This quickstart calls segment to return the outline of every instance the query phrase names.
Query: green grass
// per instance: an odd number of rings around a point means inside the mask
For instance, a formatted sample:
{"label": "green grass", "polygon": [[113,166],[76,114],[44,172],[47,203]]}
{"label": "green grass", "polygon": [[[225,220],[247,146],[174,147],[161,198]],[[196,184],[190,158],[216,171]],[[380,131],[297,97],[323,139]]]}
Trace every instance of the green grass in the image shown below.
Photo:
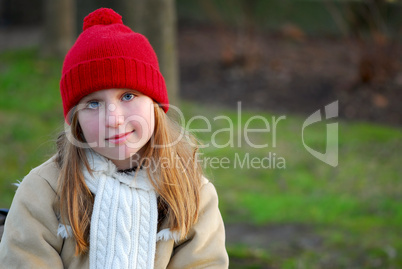
{"label": "green grass", "polygon": [[[305,118],[297,115],[288,115],[276,125],[276,141],[272,129],[273,117],[283,116],[264,112],[243,110],[239,119],[236,111],[217,106],[209,106],[183,101],[182,107],[186,125],[192,117],[203,115],[211,124],[211,130],[195,133],[206,146],[214,141],[220,145],[227,144],[231,135],[235,142],[230,146],[219,148],[211,146],[203,149],[203,157],[218,160],[227,159],[227,168],[215,168],[210,165],[205,168],[208,177],[214,182],[219,194],[221,211],[227,225],[238,222],[246,222],[262,226],[270,224],[293,223],[311,226],[324,240],[319,250],[303,250],[285,253],[272,249],[260,249],[254,246],[228,245],[229,253],[234,262],[233,268],[264,268],[268,266],[276,268],[394,268],[402,266],[402,246],[401,239],[402,213],[401,196],[402,192],[401,167],[402,128],[383,126],[371,123],[339,121],[339,166],[334,168],[316,159],[305,150],[301,138],[301,129]],[[0,152],[0,207],[9,207],[15,190],[13,183],[22,179],[30,170],[44,161],[55,151],[54,140],[63,126],[62,106],[58,87],[61,65],[60,61],[40,58],[36,49],[0,54],[0,141],[2,145]],[[247,144],[243,133],[247,120],[258,114],[267,120],[271,128],[270,132],[249,134],[250,141],[255,144],[269,144],[265,147],[257,149]],[[325,150],[325,122],[309,126],[304,136],[307,145],[322,152]],[[234,167],[235,162],[249,155],[249,159],[268,157],[270,152],[272,162],[274,153],[277,162],[282,157],[286,167],[279,168],[272,164],[270,168],[238,167]],[[206,120],[196,119],[187,128],[192,129],[206,129]],[[253,120],[248,128],[266,128],[262,120]],[[220,119],[216,116],[227,116],[234,122],[232,127],[227,120]]]}
{"label": "green grass", "polygon": [[48,59],[41,59],[37,54],[37,50],[24,50],[15,52],[11,51],[0,55],[0,92],[1,96],[0,103],[0,141],[1,145],[0,156],[0,190],[0,207],[8,207],[14,194],[15,187],[11,185],[24,177],[29,171],[47,158],[54,150],[54,143],[50,141],[56,137],[57,129],[62,127],[63,119],[61,107],[61,100],[58,88],[58,82],[60,71],[60,62]]}
{"label": "green grass", "polygon": [[[257,149],[248,146],[244,139],[243,131],[247,120],[256,115],[262,115],[272,125],[272,117],[282,116],[256,111],[243,111],[240,121],[237,112],[219,107],[202,106],[189,103],[183,106],[188,118],[198,115],[204,115],[212,124],[212,131],[197,134],[205,144],[210,144],[214,133],[220,128],[234,128],[234,141],[237,141],[239,124],[241,128],[242,147],[229,147],[220,149],[211,147],[204,150],[207,157],[228,158],[233,165],[237,156],[264,157],[271,153],[286,160],[286,169],[241,168],[215,169],[208,167],[207,172],[214,181],[220,195],[222,213],[227,224],[247,221],[259,225],[274,223],[293,223],[310,225],[324,239],[323,248],[319,251],[310,251],[302,250],[288,257],[268,249],[266,255],[274,257],[270,264],[277,265],[281,268],[371,268],[383,268],[402,265],[402,258],[387,253],[402,252],[402,245],[399,241],[401,234],[402,216],[401,193],[402,195],[401,168],[402,129],[363,122],[339,122],[339,166],[334,168],[316,159],[305,150],[301,140],[301,130],[305,117],[289,115],[277,124],[276,135],[276,147],[273,146],[273,136],[272,132],[254,134],[251,140],[256,144],[268,143],[268,147]],[[322,122],[308,127],[305,131],[305,140],[307,145],[321,152],[325,151],[326,125]],[[266,259],[256,260],[253,250],[248,249],[250,264],[256,263],[261,265],[254,268],[265,268]],[[213,120],[220,115],[226,115],[233,119],[233,127],[224,121]],[[204,120],[194,121],[190,129],[207,128]],[[225,143],[230,135],[230,131],[219,133],[221,145]],[[250,128],[266,128],[262,121],[255,121]],[[237,257],[238,252],[235,246],[230,251],[231,257]]]}

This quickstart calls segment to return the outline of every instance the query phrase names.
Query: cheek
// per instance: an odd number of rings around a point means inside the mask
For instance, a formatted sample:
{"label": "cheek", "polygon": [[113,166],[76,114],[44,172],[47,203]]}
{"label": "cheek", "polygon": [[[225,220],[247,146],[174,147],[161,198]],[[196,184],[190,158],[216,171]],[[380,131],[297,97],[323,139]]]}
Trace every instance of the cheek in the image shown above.
{"label": "cheek", "polygon": [[155,117],[152,104],[145,109],[145,114],[144,112],[143,116],[146,120],[146,127],[145,125],[144,135],[148,136],[149,138],[153,134],[155,126]]}
{"label": "cheek", "polygon": [[141,136],[142,137],[146,137],[152,135],[152,134],[154,130],[154,122],[153,118],[150,117],[150,115],[143,115],[137,117],[130,122],[130,125],[136,130],[137,134]]}
{"label": "cheek", "polygon": [[99,133],[100,133],[98,121],[88,119],[84,117],[83,118],[79,118],[79,122],[84,136],[87,142],[91,142],[99,137]]}
{"label": "cheek", "polygon": [[151,105],[147,103],[142,106],[142,107],[135,111],[132,111],[132,114],[129,119],[128,122],[130,122],[131,126],[141,133],[141,136],[150,136],[153,134],[155,126],[155,117],[153,109],[153,105],[151,103]]}

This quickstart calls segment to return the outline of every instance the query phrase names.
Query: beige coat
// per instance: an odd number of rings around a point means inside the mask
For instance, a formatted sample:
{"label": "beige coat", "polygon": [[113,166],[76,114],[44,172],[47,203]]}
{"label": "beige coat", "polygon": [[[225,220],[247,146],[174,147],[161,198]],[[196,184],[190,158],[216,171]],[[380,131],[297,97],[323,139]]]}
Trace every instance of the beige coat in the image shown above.
{"label": "beige coat", "polygon": [[[56,165],[51,159],[33,170],[24,178],[16,193],[6,220],[4,233],[0,245],[0,269],[20,268],[36,268],[47,269],[68,268],[72,269],[89,268],[89,255],[74,256],[75,243],[73,238],[64,239],[57,235],[59,221],[54,209],[57,181],[59,170]],[[192,228],[186,240],[177,244],[173,240],[165,241],[158,241],[156,245],[155,268],[228,268],[228,257],[225,247],[225,235],[223,222],[218,207],[218,198],[214,186],[206,181],[201,191],[200,215],[199,220]],[[161,229],[166,228],[162,225]]]}

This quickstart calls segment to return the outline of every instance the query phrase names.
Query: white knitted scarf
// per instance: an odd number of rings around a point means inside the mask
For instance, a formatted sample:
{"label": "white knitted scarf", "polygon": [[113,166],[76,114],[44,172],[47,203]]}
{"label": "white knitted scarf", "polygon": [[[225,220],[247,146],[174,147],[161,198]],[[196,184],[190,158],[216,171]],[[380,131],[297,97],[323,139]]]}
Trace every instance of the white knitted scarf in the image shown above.
{"label": "white knitted scarf", "polygon": [[95,198],[90,227],[90,242],[89,259],[90,269],[127,268],[154,268],[155,248],[156,248],[158,215],[157,204],[157,195],[144,169],[139,170],[134,178],[135,172],[129,173],[118,172],[116,166],[109,160],[92,151],[87,151],[87,157],[92,171],[92,175],[84,169],[86,183],[91,191],[95,194]]}

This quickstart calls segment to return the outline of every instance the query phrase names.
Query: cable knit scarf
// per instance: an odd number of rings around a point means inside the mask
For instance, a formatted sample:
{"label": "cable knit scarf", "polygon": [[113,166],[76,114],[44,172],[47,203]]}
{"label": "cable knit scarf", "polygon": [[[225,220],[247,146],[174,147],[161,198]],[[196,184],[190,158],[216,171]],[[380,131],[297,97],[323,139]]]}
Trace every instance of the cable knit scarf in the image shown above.
{"label": "cable knit scarf", "polygon": [[109,160],[92,151],[87,151],[87,158],[93,171],[92,175],[84,168],[84,174],[88,187],[95,195],[94,207],[91,219],[89,261],[91,269],[118,268],[154,268],[155,248],[156,248],[158,215],[157,204],[157,196],[144,169],[139,170],[135,178],[135,172],[127,173],[118,172],[116,166]]}

